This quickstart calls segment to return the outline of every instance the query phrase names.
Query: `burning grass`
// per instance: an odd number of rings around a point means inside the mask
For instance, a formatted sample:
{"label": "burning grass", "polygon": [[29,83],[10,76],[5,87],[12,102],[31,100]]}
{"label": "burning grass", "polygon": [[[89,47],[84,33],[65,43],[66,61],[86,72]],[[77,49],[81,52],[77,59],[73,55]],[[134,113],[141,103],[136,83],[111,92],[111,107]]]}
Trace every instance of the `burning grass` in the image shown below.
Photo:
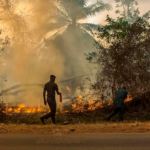
{"label": "burning grass", "polygon": [[[101,100],[94,101],[93,99],[89,99],[88,102],[84,101],[83,100],[83,96],[80,95],[79,97],[75,99],[69,104],[65,106],[64,107],[63,111],[57,111],[56,118],[58,124],[65,124],[92,123],[96,123],[104,121],[108,115],[109,114],[113,111],[113,107],[112,102],[107,103],[103,103],[103,101]],[[8,123],[36,124],[40,124],[41,123],[39,118],[43,115],[47,113],[49,110],[49,108],[44,106],[32,107],[27,107],[23,104],[21,104],[17,106],[9,107],[1,104],[0,107],[1,112],[0,114],[0,118],[1,122]],[[130,121],[141,121],[150,120],[150,93],[146,93],[133,99],[130,96],[125,102],[125,120]],[[49,118],[47,121],[48,125],[51,122]],[[116,121],[118,119],[114,117],[112,121]]]}
{"label": "burning grass", "polygon": [[14,106],[12,107],[6,106],[5,112],[4,110],[3,113],[5,113],[9,115],[16,113],[30,113],[28,114],[32,113],[43,112],[47,112],[49,110],[48,107],[43,106],[41,107],[42,106],[34,107],[28,107],[24,104],[19,104],[18,106]]}

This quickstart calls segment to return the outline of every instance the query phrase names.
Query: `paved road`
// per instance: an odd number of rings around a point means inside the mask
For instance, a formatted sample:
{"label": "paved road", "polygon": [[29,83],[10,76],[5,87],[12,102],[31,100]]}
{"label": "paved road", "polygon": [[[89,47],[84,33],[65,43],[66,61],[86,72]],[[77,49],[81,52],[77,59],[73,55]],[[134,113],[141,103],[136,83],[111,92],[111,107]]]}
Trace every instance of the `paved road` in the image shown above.
{"label": "paved road", "polygon": [[34,134],[0,134],[0,150],[150,150],[150,134],[74,134],[62,135],[60,134],[50,135],[44,134],[46,135]]}

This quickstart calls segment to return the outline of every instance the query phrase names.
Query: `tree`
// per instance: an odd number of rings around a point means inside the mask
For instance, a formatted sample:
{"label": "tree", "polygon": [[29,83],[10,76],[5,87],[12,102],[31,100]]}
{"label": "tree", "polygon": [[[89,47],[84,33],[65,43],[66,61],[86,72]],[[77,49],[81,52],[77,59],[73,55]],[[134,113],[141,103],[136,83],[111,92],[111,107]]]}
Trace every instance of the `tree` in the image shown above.
{"label": "tree", "polygon": [[[29,32],[26,21],[25,22],[25,17],[22,10],[20,9],[20,5],[21,1],[17,0],[1,0],[0,3],[0,10],[1,14],[0,19],[0,69],[0,86],[2,89],[4,85],[4,81],[8,81],[6,79],[7,76],[9,78],[10,75],[13,76],[10,72],[10,68],[11,70],[14,66],[13,62],[11,65],[11,62],[15,59],[14,55],[15,56],[20,52],[21,52],[27,49],[27,47],[31,41],[31,31]],[[30,33],[30,37],[29,35]],[[21,46],[21,50],[20,48]]]}
{"label": "tree", "polygon": [[25,32],[26,27],[26,23],[24,17],[22,13],[19,14],[18,11],[19,8],[18,7],[19,1],[17,0],[12,0],[14,1],[8,0],[1,0],[0,5],[1,14],[0,21],[4,24],[5,28],[2,30],[8,30],[8,29],[5,29],[9,27],[9,28],[10,31],[5,31],[8,32],[10,33],[8,34],[13,34],[14,37],[14,34],[18,36],[18,35],[22,35],[19,37],[23,37],[23,32]]}
{"label": "tree", "polygon": [[[50,14],[47,18],[47,22],[43,31],[47,36],[44,38],[41,47],[47,47],[47,50],[43,51],[44,55],[44,59],[49,59],[50,49],[55,49],[52,47],[54,47],[58,50],[59,50],[64,60],[64,67],[65,65],[64,74],[64,78],[68,77],[75,76],[79,74],[83,74],[85,72],[84,53],[91,50],[93,46],[94,37],[95,37],[94,31],[98,30],[99,25],[87,23],[81,23],[80,21],[96,14],[104,10],[110,10],[111,6],[101,1],[99,1],[96,3],[92,4],[88,6],[87,4],[87,0],[56,0],[54,4],[56,6],[51,9]],[[49,34],[53,32],[51,31],[55,31],[54,34]]]}
{"label": "tree", "polygon": [[143,93],[149,91],[150,83],[150,61],[149,57],[150,53],[150,25],[147,21],[142,18],[138,18],[134,23],[130,24],[122,18],[119,18],[117,22],[108,16],[107,15],[107,20],[108,24],[98,30],[98,34],[100,39],[106,40],[106,46],[101,47],[97,46],[97,52],[90,53],[87,58],[87,59],[91,61],[95,60],[95,62],[98,66],[97,78],[97,82],[94,86],[94,88],[99,89],[108,96],[108,92],[109,94],[112,89],[112,94],[122,85],[126,85],[128,90],[133,97],[138,94]]}
{"label": "tree", "polygon": [[9,50],[8,51],[10,44],[10,38],[8,36],[4,36],[1,30],[0,31],[0,69],[1,67],[0,72],[0,87],[2,87],[5,80],[5,82],[7,82],[6,75],[3,71],[3,67],[5,64],[5,60],[6,62],[5,58]]}
{"label": "tree", "polygon": [[[138,17],[139,17],[140,13],[138,6],[138,4],[137,0],[115,0],[117,4],[116,7],[117,8],[118,8],[116,11],[117,14],[120,14],[120,17],[122,17],[130,23],[134,22]],[[143,18],[148,19],[149,19],[150,13],[150,11],[149,11],[143,15]]]}
{"label": "tree", "polygon": [[101,1],[97,1],[97,2],[88,6],[87,5],[87,0],[55,0],[53,5],[51,2],[50,3],[49,1],[50,5],[55,6],[51,11],[48,11],[52,14],[48,15],[47,22],[47,27],[45,31],[45,33],[46,33],[53,30],[57,30],[57,32],[50,38],[54,38],[58,35],[61,34],[70,27],[76,28],[74,27],[76,27],[80,28],[85,31],[89,33],[93,36],[94,36],[93,29],[95,30],[96,29],[97,31],[98,25],[87,23],[80,23],[80,20],[85,19],[88,17],[94,16],[96,14],[102,11],[111,9],[111,6]]}
{"label": "tree", "polygon": [[117,6],[117,8],[122,7],[123,9],[123,11],[119,10],[121,9],[116,10],[116,13],[119,14],[120,14],[120,16],[124,18],[124,19],[130,21],[128,22],[135,21],[135,19],[139,16],[140,12],[139,13],[139,8],[137,8],[138,2],[135,0],[115,0],[117,4],[116,8]]}

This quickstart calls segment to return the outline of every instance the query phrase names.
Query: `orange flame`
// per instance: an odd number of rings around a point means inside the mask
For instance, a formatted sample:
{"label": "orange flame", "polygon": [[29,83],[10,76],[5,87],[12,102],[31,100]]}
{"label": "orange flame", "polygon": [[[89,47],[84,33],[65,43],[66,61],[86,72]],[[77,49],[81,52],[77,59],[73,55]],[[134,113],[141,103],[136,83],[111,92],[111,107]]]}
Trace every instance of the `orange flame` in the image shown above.
{"label": "orange flame", "polygon": [[66,88],[70,93],[71,91],[71,90],[67,85]]}
{"label": "orange flame", "polygon": [[126,100],[125,98],[125,102],[127,102],[133,100],[133,99],[129,94]]}
{"label": "orange flame", "polygon": [[[77,98],[77,103],[76,104],[72,104],[72,108],[74,112],[75,110],[75,112],[80,111],[81,112],[85,110],[84,107],[87,106],[88,106],[87,110],[92,111],[90,110],[94,110],[98,108],[102,108],[106,105],[102,102],[104,101],[101,99],[98,101],[94,102],[94,100],[92,98],[88,100],[88,103],[87,103],[84,101],[83,100],[82,95],[78,95],[80,96]],[[125,101],[126,102],[133,100],[132,99],[131,95],[130,97],[129,95]],[[108,106],[113,105],[113,101],[111,101],[107,103]]]}
{"label": "orange flame", "polygon": [[[83,96],[81,95],[79,95],[78,99],[77,97],[77,102],[72,104],[71,103],[72,111],[77,112],[82,112],[86,110],[87,110],[91,111],[96,109],[99,108],[103,108],[104,106],[104,104],[102,100],[101,99],[98,101],[94,101],[91,97],[87,102],[83,100]],[[17,113],[31,113],[44,112],[48,112],[49,110],[50,109],[43,104],[43,106],[40,106],[39,101],[38,99],[38,107],[28,107],[24,104],[20,104],[17,106],[12,107],[6,106],[6,109],[4,113],[10,114]],[[126,102],[131,101],[132,99],[131,95],[130,97],[129,95],[125,101]],[[113,104],[113,100],[106,104],[108,105],[112,105]],[[68,111],[63,111],[66,112]]]}
{"label": "orange flame", "polygon": [[83,99],[82,95],[78,95],[80,96],[77,98],[77,103],[73,104],[72,105],[72,110],[76,112],[78,111],[82,112],[85,111],[85,110],[85,106],[87,109],[86,110],[90,110],[88,111],[92,110],[95,110],[97,108],[102,108],[103,105],[102,100],[97,101],[99,102],[94,102],[94,100],[92,98],[88,100],[87,104]]}
{"label": "orange flame", "polygon": [[42,106],[34,107],[28,107],[24,104],[19,104],[18,106],[12,107],[7,106],[6,109],[7,110],[3,113],[10,113],[8,114],[13,113],[32,113],[41,112],[45,112],[49,110],[48,108]]}

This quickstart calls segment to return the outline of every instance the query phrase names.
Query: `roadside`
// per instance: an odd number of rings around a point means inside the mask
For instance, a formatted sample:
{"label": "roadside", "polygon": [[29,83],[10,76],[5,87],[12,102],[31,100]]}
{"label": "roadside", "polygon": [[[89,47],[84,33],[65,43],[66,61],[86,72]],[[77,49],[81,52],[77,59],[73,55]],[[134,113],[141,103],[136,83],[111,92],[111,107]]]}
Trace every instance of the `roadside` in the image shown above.
{"label": "roadside", "polygon": [[54,125],[50,124],[46,125],[36,125],[18,124],[0,124],[0,133],[8,133],[17,134],[15,133],[21,134],[25,133],[26,134],[65,134],[84,133],[150,133],[150,122],[143,122],[123,123],[105,122],[101,122],[103,123],[89,124],[80,124],[62,125]]}

